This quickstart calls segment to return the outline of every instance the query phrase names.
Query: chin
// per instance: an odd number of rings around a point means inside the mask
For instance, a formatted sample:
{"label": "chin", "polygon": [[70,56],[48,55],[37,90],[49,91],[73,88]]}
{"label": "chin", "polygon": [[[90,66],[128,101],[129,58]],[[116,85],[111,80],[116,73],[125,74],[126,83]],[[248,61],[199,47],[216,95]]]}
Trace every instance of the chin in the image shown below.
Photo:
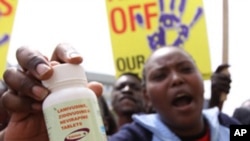
{"label": "chin", "polygon": [[123,108],[121,111],[122,113],[127,114],[131,114],[140,113],[138,111],[133,108]]}

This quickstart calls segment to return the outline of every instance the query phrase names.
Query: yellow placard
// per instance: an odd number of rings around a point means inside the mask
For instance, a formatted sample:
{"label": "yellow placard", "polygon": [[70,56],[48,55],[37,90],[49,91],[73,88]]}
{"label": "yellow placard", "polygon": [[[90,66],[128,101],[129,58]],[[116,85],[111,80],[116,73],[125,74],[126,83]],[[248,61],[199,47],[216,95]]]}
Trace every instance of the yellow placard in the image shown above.
{"label": "yellow placard", "polygon": [[7,56],[9,43],[12,29],[14,21],[15,14],[17,6],[17,4],[18,0],[0,0],[0,59],[0,79],[2,79],[2,77],[3,73],[6,68],[7,62]]}
{"label": "yellow placard", "polygon": [[107,11],[114,59],[115,67],[117,76],[124,72],[132,72],[137,73],[141,76],[142,69],[145,61],[152,51],[160,47],[165,46],[172,45],[183,48],[189,52],[193,57],[203,75],[203,79],[209,79],[211,74],[210,54],[209,49],[204,10],[202,0],[106,0]]}

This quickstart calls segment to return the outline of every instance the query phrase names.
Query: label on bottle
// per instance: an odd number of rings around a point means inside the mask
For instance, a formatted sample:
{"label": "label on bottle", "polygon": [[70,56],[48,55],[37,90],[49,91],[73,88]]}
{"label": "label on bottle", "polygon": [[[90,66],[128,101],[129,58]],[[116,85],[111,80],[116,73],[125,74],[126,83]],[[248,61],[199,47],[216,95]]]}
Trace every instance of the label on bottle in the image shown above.
{"label": "label on bottle", "polygon": [[54,105],[45,109],[44,110],[44,114],[47,128],[50,140],[51,141],[105,141],[107,140],[106,136],[105,127],[104,127],[100,111],[98,105],[97,101],[89,99],[83,99],[79,100],[80,99]]}

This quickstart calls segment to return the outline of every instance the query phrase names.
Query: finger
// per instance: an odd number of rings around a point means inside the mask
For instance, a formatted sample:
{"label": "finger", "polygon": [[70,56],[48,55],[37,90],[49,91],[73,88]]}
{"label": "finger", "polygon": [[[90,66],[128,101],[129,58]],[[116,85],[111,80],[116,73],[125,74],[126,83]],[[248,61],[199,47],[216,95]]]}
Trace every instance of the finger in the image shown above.
{"label": "finger", "polygon": [[[0,101],[0,131],[4,129],[8,124],[10,116],[6,109],[4,108],[1,99]],[[2,96],[5,92],[6,90],[7,92],[7,87],[1,79],[0,82],[0,100]]]}
{"label": "finger", "polygon": [[51,66],[55,66],[61,64],[59,62],[55,61],[51,61],[50,64]]}
{"label": "finger", "polygon": [[230,76],[223,74],[216,74],[216,73],[212,75],[212,83],[231,83],[231,80]]}
{"label": "finger", "polygon": [[13,91],[9,90],[7,91],[6,91],[3,95],[1,99],[1,103],[2,103],[4,108],[11,113],[14,112],[25,112],[32,111],[32,107],[31,106],[33,102],[32,99],[31,99],[27,97],[22,97],[15,95],[15,93]]}
{"label": "finger", "polygon": [[37,100],[42,100],[48,95],[49,91],[45,88],[44,88],[40,82],[30,77],[24,73],[19,70],[15,68],[8,68],[4,73],[3,77],[5,81],[9,88],[13,90],[21,96],[27,96]]}
{"label": "finger", "polygon": [[224,70],[228,69],[230,66],[229,64],[223,64],[219,66],[218,67],[215,72],[215,73],[219,73],[223,71]]}
{"label": "finger", "polygon": [[0,98],[1,96],[7,89],[7,87],[4,81],[2,80],[0,80]]}
{"label": "finger", "polygon": [[51,67],[47,58],[39,52],[31,49],[27,47],[19,47],[16,53],[17,60],[21,67],[26,71],[28,71],[38,79],[46,79],[50,77],[52,75],[53,71]]}
{"label": "finger", "polygon": [[61,63],[65,63],[80,64],[83,60],[83,59],[79,53],[70,45],[65,43],[64,43],[57,45],[57,46],[52,56],[51,60],[54,61],[59,61]]}
{"label": "finger", "polygon": [[93,92],[98,96],[96,97],[100,97],[102,95],[103,89],[103,85],[101,83],[93,81],[93,82],[88,83],[88,89],[89,87],[92,91],[93,89]]}

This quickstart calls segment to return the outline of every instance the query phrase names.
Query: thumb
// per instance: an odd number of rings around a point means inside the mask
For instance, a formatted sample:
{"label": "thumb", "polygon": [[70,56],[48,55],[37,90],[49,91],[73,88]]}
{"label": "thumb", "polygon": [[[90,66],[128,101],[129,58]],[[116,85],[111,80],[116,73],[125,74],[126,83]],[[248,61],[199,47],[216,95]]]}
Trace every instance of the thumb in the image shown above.
{"label": "thumb", "polygon": [[98,97],[100,97],[102,95],[103,89],[103,85],[101,83],[93,81],[94,82],[89,82],[88,84],[88,88],[92,90],[96,95]]}

